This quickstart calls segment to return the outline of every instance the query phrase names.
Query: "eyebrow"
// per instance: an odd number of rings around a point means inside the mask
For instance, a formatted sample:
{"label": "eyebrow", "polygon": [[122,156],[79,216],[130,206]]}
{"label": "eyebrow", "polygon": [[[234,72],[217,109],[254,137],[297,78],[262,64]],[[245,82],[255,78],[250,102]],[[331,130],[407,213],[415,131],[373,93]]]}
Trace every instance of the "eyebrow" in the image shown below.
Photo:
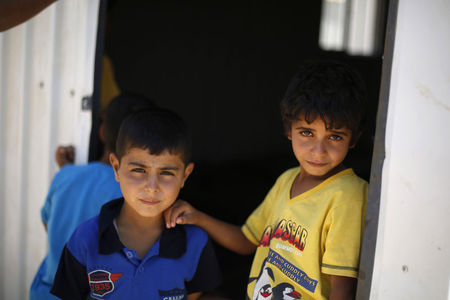
{"label": "eyebrow", "polygon": [[141,167],[146,168],[147,166],[143,164],[138,162],[132,162],[134,161],[130,162],[129,161],[128,165],[133,165]]}
{"label": "eyebrow", "polygon": [[349,134],[345,133],[347,132],[332,130],[328,130],[331,132],[335,134],[337,134],[345,136],[349,136]]}
{"label": "eyebrow", "polygon": [[[327,131],[331,132],[332,133],[341,135],[345,136],[349,136],[350,135],[342,131],[332,130],[328,129]],[[300,126],[295,129],[297,130],[306,130],[313,131],[313,132],[317,130],[308,127]]]}
{"label": "eyebrow", "polygon": [[165,167],[162,167],[161,170],[175,170],[173,171],[179,170],[179,167],[173,166],[169,166]]}
{"label": "eyebrow", "polygon": [[[128,165],[132,165],[144,168],[148,168],[148,166],[139,162],[137,162],[131,161],[133,162],[129,162]],[[162,170],[175,170],[173,171],[179,170],[179,167],[175,166],[165,166],[160,168]]]}

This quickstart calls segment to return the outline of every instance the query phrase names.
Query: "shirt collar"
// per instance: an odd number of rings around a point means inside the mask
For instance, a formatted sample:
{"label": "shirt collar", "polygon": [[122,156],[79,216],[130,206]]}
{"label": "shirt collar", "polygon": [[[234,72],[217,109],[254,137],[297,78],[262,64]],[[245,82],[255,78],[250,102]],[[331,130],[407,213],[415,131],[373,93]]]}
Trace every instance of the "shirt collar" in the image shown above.
{"label": "shirt collar", "polygon": [[[98,246],[99,244],[99,253],[106,255],[122,250],[124,247],[120,240],[116,229],[114,225],[113,221],[119,214],[124,202],[124,198],[120,198],[111,201],[103,205],[100,212],[98,225],[99,235]],[[167,258],[179,258],[186,252],[186,232],[184,226],[177,225],[175,228],[168,229],[164,228],[160,238],[160,243],[159,256]]]}

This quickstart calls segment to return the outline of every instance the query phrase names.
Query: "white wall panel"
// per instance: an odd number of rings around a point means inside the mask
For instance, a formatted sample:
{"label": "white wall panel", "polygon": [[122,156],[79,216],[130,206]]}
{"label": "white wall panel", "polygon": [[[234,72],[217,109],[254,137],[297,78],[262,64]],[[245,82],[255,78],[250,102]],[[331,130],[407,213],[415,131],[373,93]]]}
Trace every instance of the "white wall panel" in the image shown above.
{"label": "white wall panel", "polygon": [[5,201],[2,220],[5,231],[3,235],[4,240],[2,244],[4,256],[3,273],[2,278],[8,278],[4,285],[5,299],[12,299],[14,295],[24,295],[16,293],[20,290],[21,276],[24,266],[22,262],[24,239],[19,237],[23,234],[23,225],[26,217],[21,213],[23,208],[24,195],[22,187],[24,183],[23,177],[24,165],[23,157],[24,149],[23,145],[24,125],[23,119],[24,111],[24,84],[25,80],[24,76],[25,50],[26,46],[25,39],[26,29],[24,25],[13,29],[11,34],[5,37],[3,41],[3,56],[4,60],[3,65],[4,70],[11,70],[8,72],[2,72],[4,77],[2,87],[5,100],[3,107],[5,120],[6,130],[4,134],[4,163],[3,167],[4,177],[3,195],[2,200]]}
{"label": "white wall panel", "polygon": [[371,299],[424,299],[443,300],[449,298],[450,259],[450,153],[450,55],[450,0],[411,0],[399,2],[388,111],[386,129],[386,158],[384,162],[377,243],[371,293]]}
{"label": "white wall panel", "polygon": [[91,123],[91,112],[81,110],[81,98],[92,94],[96,35],[97,29],[98,1],[86,0],[62,1],[52,5],[28,22],[0,34],[0,244],[0,299],[28,299],[28,290],[35,273],[47,250],[47,238],[40,219],[40,213],[51,179],[57,170],[53,155],[58,144],[75,144],[77,152],[77,163],[86,162]]}

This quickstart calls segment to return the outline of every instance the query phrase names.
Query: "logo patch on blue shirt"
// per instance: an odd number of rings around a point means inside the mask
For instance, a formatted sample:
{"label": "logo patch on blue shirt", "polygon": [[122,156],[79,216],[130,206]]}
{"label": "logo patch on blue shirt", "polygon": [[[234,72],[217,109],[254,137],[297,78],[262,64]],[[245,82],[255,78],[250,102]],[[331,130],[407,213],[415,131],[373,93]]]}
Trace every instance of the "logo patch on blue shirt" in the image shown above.
{"label": "logo patch on blue shirt", "polygon": [[158,293],[159,291],[160,300],[177,300],[186,299],[186,290],[184,289],[174,289],[167,291],[163,291],[159,290]]}
{"label": "logo patch on blue shirt", "polygon": [[111,273],[107,271],[103,270],[94,270],[88,274],[89,282],[91,290],[92,296],[102,297],[106,294],[111,293],[114,289],[114,284],[122,275],[122,273]]}

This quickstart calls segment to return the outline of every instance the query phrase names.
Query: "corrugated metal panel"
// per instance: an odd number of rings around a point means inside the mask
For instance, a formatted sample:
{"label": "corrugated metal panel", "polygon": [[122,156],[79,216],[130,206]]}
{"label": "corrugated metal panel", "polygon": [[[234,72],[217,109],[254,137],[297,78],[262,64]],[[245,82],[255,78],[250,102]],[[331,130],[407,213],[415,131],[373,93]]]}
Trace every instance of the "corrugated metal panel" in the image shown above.
{"label": "corrugated metal panel", "polygon": [[46,252],[47,246],[46,234],[40,220],[40,209],[44,202],[50,181],[57,169],[54,159],[54,152],[58,144],[74,144],[77,149],[77,163],[87,161],[88,146],[91,122],[91,111],[81,111],[81,97],[92,94],[95,47],[99,1],[87,0],[61,1],[51,6],[26,23],[0,34],[0,237],[0,299],[28,299],[28,290],[35,273]]}
{"label": "corrugated metal panel", "polygon": [[380,36],[384,28],[383,16],[382,11],[384,2],[376,0],[360,0],[356,1],[342,0],[322,0],[322,12],[320,28],[319,45],[326,50],[345,51],[352,55],[364,55],[368,56],[376,54],[380,49],[381,44]]}

